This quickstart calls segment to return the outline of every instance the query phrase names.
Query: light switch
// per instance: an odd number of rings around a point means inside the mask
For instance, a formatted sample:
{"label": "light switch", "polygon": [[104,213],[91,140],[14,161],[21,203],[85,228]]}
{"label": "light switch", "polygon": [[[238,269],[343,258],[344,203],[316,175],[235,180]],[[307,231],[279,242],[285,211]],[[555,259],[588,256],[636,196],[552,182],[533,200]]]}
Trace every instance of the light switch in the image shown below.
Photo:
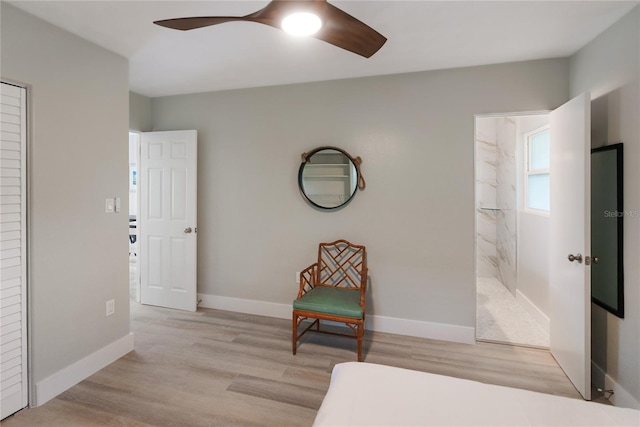
{"label": "light switch", "polygon": [[120,197],[116,197],[115,200],[115,212],[118,213],[121,211],[121,201]]}
{"label": "light switch", "polygon": [[105,201],[105,213],[113,213],[115,208],[114,205],[114,198],[106,198]]}

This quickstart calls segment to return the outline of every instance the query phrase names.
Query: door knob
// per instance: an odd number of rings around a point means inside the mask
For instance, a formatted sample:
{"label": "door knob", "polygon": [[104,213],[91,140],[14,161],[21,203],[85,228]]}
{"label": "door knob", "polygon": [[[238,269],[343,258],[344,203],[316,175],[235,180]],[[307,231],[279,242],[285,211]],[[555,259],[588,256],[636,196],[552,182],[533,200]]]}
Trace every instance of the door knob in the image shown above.
{"label": "door knob", "polygon": [[569,254],[568,256],[568,260],[571,262],[578,261],[578,263],[582,263],[582,255],[579,253],[574,256],[573,254]]}
{"label": "door knob", "polygon": [[184,233],[186,233],[187,234],[192,232],[192,228],[190,227],[188,227],[184,229]]}

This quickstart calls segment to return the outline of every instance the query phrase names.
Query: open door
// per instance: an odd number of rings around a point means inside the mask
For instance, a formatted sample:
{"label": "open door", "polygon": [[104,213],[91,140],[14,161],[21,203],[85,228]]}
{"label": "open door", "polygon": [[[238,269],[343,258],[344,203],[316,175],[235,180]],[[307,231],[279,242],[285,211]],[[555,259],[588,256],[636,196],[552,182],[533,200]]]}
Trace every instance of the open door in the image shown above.
{"label": "open door", "polygon": [[196,271],[197,225],[196,171],[197,165],[197,131],[184,131],[156,132],[142,133],[139,166],[139,179],[140,204],[138,214],[139,265],[141,289],[141,303],[146,304],[191,311],[196,311],[197,305]]}
{"label": "open door", "polygon": [[576,97],[551,113],[551,176],[550,191],[551,195],[549,272],[550,276],[550,349],[552,354],[577,389],[586,400],[591,400],[591,335],[590,224],[591,220],[590,197],[590,95],[586,93]]}

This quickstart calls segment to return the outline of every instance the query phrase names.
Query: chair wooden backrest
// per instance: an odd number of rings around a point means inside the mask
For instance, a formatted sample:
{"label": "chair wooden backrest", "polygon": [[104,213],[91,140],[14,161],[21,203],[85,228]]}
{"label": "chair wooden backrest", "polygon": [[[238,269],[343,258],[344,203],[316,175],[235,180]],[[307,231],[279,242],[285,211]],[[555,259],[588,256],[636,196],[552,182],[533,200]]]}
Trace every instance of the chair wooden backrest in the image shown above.
{"label": "chair wooden backrest", "polygon": [[316,283],[325,286],[343,287],[357,289],[366,286],[366,251],[364,246],[354,245],[345,240],[339,240],[331,243],[320,243],[318,251],[318,265]]}
{"label": "chair wooden backrest", "polygon": [[318,249],[318,258],[317,262],[301,272],[301,286],[297,299],[316,286],[324,286],[339,287],[362,291],[362,306],[364,306],[364,294],[368,276],[366,250],[365,246],[356,245],[342,239],[329,243],[320,243]]}

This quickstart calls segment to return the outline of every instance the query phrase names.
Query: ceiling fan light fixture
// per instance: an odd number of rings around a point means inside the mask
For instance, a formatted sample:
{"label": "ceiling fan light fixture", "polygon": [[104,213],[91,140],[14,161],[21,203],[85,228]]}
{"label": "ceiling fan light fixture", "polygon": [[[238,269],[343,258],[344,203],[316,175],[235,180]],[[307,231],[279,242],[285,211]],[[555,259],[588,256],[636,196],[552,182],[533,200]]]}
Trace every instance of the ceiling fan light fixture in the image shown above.
{"label": "ceiling fan light fixture", "polygon": [[153,22],[162,27],[185,31],[231,22],[251,22],[272,27],[300,36],[306,35],[361,56],[368,59],[381,48],[387,40],[383,35],[343,10],[334,6],[326,0],[271,0],[263,8],[245,16],[202,16],[168,19]]}
{"label": "ceiling fan light fixture", "polygon": [[297,12],[286,16],[281,22],[281,26],[284,31],[295,36],[306,36],[311,35],[319,31],[322,26],[322,20],[315,14],[307,12]]}

